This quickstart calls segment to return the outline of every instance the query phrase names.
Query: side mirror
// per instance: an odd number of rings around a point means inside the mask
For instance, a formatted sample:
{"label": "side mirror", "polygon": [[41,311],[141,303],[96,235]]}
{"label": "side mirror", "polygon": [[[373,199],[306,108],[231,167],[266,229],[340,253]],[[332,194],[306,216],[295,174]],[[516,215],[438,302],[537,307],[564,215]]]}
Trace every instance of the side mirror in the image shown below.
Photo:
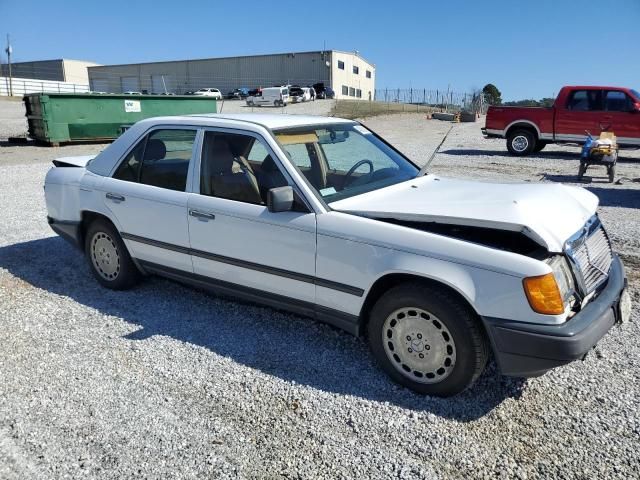
{"label": "side mirror", "polygon": [[635,102],[631,110],[631,113],[640,113],[640,102]]}
{"label": "side mirror", "polygon": [[294,194],[292,186],[284,186],[270,189],[267,194],[267,207],[270,212],[281,212],[290,211],[293,209],[294,201]]}

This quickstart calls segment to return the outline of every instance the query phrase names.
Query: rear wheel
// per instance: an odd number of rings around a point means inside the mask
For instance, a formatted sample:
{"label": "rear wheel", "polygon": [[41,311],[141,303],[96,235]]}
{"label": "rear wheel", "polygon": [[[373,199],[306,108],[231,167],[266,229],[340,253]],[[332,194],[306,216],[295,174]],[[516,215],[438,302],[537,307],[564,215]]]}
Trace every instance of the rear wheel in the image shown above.
{"label": "rear wheel", "polygon": [[131,258],[126,247],[117,231],[109,222],[102,220],[96,220],[90,224],[86,234],[85,243],[85,252],[93,274],[100,283],[105,287],[116,290],[123,290],[133,287],[140,279],[140,273]]}
{"label": "rear wheel", "polygon": [[521,156],[529,155],[534,149],[536,145],[536,139],[534,134],[528,130],[516,130],[509,133],[507,137],[507,149],[512,155]]}
{"label": "rear wheel", "polygon": [[398,285],[390,290],[377,301],[372,310],[368,326],[368,338],[372,352],[381,367],[394,381],[419,393],[438,396],[449,396],[457,394],[471,385],[483,371],[488,357],[488,345],[474,313],[453,294],[442,289],[429,287],[418,283]]}

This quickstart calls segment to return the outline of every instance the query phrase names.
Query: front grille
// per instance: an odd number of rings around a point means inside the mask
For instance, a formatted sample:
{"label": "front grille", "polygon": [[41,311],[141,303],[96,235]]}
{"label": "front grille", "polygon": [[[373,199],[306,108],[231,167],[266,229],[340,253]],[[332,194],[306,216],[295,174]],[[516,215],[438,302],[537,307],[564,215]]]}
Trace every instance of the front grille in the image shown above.
{"label": "front grille", "polygon": [[586,295],[592,292],[607,279],[612,262],[612,253],[610,243],[606,233],[599,221],[597,217],[593,217],[581,231],[573,237],[567,244],[567,253],[572,262],[577,279],[583,294]]}

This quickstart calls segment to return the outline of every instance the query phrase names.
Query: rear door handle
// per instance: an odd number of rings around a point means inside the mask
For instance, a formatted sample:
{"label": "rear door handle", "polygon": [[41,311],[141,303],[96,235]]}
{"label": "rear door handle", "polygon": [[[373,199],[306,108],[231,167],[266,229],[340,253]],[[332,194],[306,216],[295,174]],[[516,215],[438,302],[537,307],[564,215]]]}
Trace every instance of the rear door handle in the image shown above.
{"label": "rear door handle", "polygon": [[205,220],[213,220],[215,219],[215,215],[210,213],[201,212],[196,210],[189,210],[189,215],[193,216],[193,217]]}
{"label": "rear door handle", "polygon": [[121,195],[112,193],[106,193],[106,198],[113,201],[117,202],[121,202],[125,201],[125,197]]}

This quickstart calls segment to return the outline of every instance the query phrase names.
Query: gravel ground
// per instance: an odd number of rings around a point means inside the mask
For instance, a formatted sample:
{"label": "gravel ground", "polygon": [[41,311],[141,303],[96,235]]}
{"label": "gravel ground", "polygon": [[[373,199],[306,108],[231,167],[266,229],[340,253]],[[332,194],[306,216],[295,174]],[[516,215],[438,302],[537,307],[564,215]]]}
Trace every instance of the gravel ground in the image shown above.
{"label": "gravel ground", "polygon": [[[638,478],[640,470],[640,413],[639,314],[634,312],[631,322],[611,331],[584,362],[578,362],[528,381],[498,376],[492,364],[473,388],[452,399],[420,397],[391,383],[375,366],[363,341],[305,318],[221,299],[154,277],[130,292],[111,292],[98,286],[80,254],[48,229],[42,191],[43,178],[53,157],[100,151],[100,145],[51,148],[0,146],[0,399],[0,479],[33,478],[521,478]],[[485,180],[575,182],[577,147],[551,147],[526,160],[505,156],[503,141],[481,139],[478,124],[455,124],[431,169],[443,175]],[[625,254],[636,309],[640,298],[640,185],[630,180],[640,178],[640,153],[623,153],[619,173],[629,178],[621,186],[594,181],[584,185],[602,198],[601,213],[617,249]],[[428,158],[452,124],[426,120],[420,114],[370,118],[367,123],[420,163]]]}

